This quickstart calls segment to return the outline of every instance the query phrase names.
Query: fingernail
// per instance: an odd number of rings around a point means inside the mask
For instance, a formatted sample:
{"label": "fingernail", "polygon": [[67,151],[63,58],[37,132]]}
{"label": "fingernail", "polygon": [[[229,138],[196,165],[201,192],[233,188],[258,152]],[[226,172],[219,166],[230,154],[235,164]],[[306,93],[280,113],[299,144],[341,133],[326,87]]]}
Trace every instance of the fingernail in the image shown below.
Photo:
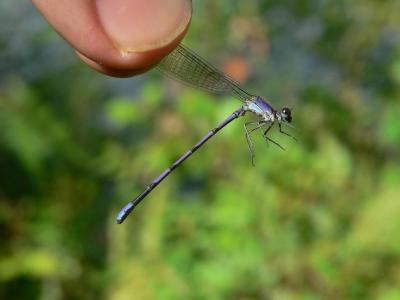
{"label": "fingernail", "polygon": [[191,17],[191,0],[96,0],[97,11],[101,23],[106,33],[116,46],[122,53],[133,52],[144,52],[150,50],[157,49],[169,44],[186,29]]}

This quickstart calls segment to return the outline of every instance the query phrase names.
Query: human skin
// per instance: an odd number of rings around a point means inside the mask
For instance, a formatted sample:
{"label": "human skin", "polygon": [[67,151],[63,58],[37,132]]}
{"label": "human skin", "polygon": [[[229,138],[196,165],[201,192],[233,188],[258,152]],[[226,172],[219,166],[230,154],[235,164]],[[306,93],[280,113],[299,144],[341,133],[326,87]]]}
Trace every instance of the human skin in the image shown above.
{"label": "human skin", "polygon": [[119,77],[127,77],[142,73],[148,70],[177,46],[185,35],[191,19],[191,0],[32,0],[34,5],[54,29],[73,47],[80,58],[92,68],[107,75]]}

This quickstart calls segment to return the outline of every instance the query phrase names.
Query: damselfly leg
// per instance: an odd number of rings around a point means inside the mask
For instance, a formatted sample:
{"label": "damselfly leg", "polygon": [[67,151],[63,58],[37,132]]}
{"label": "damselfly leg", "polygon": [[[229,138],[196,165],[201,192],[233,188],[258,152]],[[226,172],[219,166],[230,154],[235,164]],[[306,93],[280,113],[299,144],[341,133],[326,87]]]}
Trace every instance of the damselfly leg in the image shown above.
{"label": "damselfly leg", "polygon": [[[283,124],[279,123],[279,132],[286,135],[290,137],[297,142],[298,141],[297,138],[288,133],[284,131],[283,132],[282,125]],[[285,124],[288,126],[292,128],[293,128],[295,127],[289,124]]]}
{"label": "damselfly leg", "polygon": [[[263,127],[268,125],[268,126],[262,133],[263,138],[266,140],[268,146],[268,142],[270,142],[274,144],[278,147],[283,150],[285,150],[285,148],[283,147],[277,142],[272,139],[267,135],[270,130],[273,126],[273,123],[268,122],[263,120],[264,121],[250,122],[244,123],[245,135],[248,146],[249,152],[250,152],[251,162],[254,167],[255,165],[254,160],[255,156],[254,149],[254,144],[251,137],[251,133],[252,133],[257,130],[262,128]],[[249,128],[249,126],[253,126],[251,125],[257,125],[253,128]]]}
{"label": "damselfly leg", "polygon": [[[251,162],[254,167],[255,165],[254,160],[255,156],[254,151],[254,145],[250,135],[251,133],[260,128],[263,126],[262,121],[258,122],[248,122],[244,124],[245,134],[246,140],[248,145],[249,153],[250,151]],[[256,127],[249,130],[248,127],[248,126],[252,126],[250,125],[257,125]]]}
{"label": "damselfly leg", "polygon": [[268,142],[266,143],[271,142],[280,148],[280,149],[285,151],[286,149],[277,142],[272,139],[267,135],[271,128],[273,127],[274,123],[270,123],[272,124],[269,124],[268,128],[263,132],[263,136],[266,140]]}

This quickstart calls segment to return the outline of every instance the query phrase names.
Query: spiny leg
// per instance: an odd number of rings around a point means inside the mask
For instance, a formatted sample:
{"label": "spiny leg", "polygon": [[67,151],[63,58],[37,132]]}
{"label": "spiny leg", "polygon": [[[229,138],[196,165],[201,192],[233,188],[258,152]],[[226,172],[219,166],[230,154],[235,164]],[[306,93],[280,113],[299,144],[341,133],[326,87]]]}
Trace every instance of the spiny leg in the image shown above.
{"label": "spiny leg", "polygon": [[267,136],[267,135],[269,131],[273,126],[274,123],[271,123],[268,127],[263,133],[263,137],[268,141],[266,142],[270,141],[271,142],[280,148],[280,149],[285,150],[285,148],[283,147],[277,142]]}
{"label": "spiny leg", "polygon": [[267,142],[266,144],[269,146],[268,142],[269,140],[269,138],[267,136],[268,132],[269,132],[273,125],[273,123],[272,122],[262,134],[264,139],[265,138]]}
{"label": "spiny leg", "polygon": [[[244,127],[245,129],[245,134],[249,150],[251,157],[251,161],[253,166],[255,166],[254,161],[255,154],[254,153],[254,145],[252,140],[250,134],[256,130],[261,128],[265,123],[265,121],[260,121],[258,122],[249,122],[245,123]],[[254,124],[258,125],[256,127],[249,130],[247,127],[250,125],[254,125]]]}
{"label": "spiny leg", "polygon": [[[298,141],[297,138],[296,138],[290,134],[282,130],[282,125],[283,124],[279,123],[279,131],[284,134],[290,137],[296,141],[296,142]],[[290,127],[294,128],[294,127],[290,125]]]}
{"label": "spiny leg", "polygon": [[247,126],[255,124],[258,124],[258,122],[248,122],[244,124],[245,134],[246,139],[248,147],[250,153],[251,161],[252,165],[255,166],[254,161],[255,154],[254,153],[254,145],[252,140],[250,134],[252,131],[249,132]]}

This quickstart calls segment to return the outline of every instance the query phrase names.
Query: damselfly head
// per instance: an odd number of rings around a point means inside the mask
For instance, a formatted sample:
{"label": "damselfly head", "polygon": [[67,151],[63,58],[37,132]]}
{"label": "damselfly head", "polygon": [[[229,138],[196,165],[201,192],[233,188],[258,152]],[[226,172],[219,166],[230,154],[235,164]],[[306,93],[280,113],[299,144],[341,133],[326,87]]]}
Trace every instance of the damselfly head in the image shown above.
{"label": "damselfly head", "polygon": [[286,122],[291,123],[292,120],[291,109],[287,107],[283,107],[281,110],[280,114],[281,114],[282,119]]}

